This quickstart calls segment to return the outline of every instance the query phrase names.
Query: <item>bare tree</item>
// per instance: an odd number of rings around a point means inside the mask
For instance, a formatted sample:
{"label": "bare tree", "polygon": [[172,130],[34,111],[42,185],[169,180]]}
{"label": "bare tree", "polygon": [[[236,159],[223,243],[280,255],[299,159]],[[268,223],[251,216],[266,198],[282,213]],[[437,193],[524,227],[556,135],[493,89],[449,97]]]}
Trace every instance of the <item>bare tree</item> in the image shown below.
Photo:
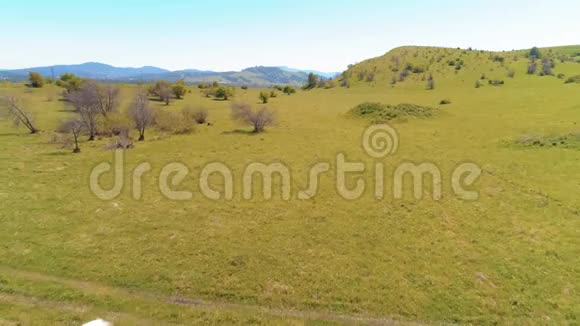
{"label": "bare tree", "polygon": [[99,99],[99,91],[95,84],[87,83],[82,86],[78,91],[74,91],[67,95],[68,102],[74,107],[79,114],[89,134],[89,141],[94,140],[97,133],[97,116],[102,113],[101,108],[101,103]]}
{"label": "bare tree", "polygon": [[99,90],[99,99],[101,112],[105,118],[110,113],[116,112],[119,105],[119,97],[120,91],[119,86],[107,84],[103,84],[105,85],[100,85]]}
{"label": "bare tree", "polygon": [[231,115],[233,119],[239,121],[244,124],[248,125],[252,125],[254,128],[253,132],[258,133],[263,132],[266,126],[272,125],[275,121],[275,116],[273,112],[268,108],[264,107],[258,110],[254,110],[249,104],[240,103],[242,104],[233,104],[231,108]]}
{"label": "bare tree", "polygon": [[73,153],[80,153],[80,149],[78,143],[78,139],[83,128],[84,124],[82,120],[78,118],[72,118],[62,122],[58,128],[56,132],[65,133],[70,133],[73,135],[74,145]]}
{"label": "bare tree", "polygon": [[167,105],[169,105],[171,100],[172,93],[172,89],[169,87],[163,87],[159,89],[159,96],[162,101]]}
{"label": "bare tree", "polygon": [[150,125],[151,125],[154,119],[153,111],[151,109],[149,105],[148,96],[145,91],[139,91],[136,95],[133,101],[129,110],[129,116],[133,121],[135,126],[138,130],[140,135],[138,141],[145,141],[145,129]]}
{"label": "bare tree", "polygon": [[12,96],[6,96],[0,99],[0,106],[4,108],[9,115],[13,116],[14,120],[14,124],[17,126],[22,124],[29,130],[31,134],[37,133],[39,131],[36,127],[31,114],[21,107],[17,98]]}
{"label": "bare tree", "polygon": [[159,97],[159,99],[165,103],[168,106],[171,100],[171,96],[173,95],[173,90],[170,83],[166,81],[162,80],[158,81],[157,81],[153,88],[151,89],[151,93]]}

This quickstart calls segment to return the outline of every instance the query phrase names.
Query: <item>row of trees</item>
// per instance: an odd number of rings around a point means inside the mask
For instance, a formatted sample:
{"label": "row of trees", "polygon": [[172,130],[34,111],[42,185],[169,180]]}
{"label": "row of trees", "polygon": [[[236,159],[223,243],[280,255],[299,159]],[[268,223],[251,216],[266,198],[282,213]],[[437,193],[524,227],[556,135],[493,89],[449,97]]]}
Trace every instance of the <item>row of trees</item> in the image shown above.
{"label": "row of trees", "polygon": [[[208,112],[205,108],[194,109],[187,107],[179,113],[155,110],[151,107],[149,96],[151,89],[141,88],[135,94],[128,109],[124,115],[119,112],[119,97],[120,91],[117,86],[99,83],[89,80],[83,80],[77,90],[72,88],[63,93],[65,103],[74,109],[74,115],[60,122],[56,130],[60,134],[68,134],[73,137],[65,143],[72,145],[74,153],[80,153],[79,140],[85,134],[88,141],[94,141],[97,135],[106,136],[120,136],[114,148],[122,147],[127,148],[133,146],[129,136],[130,129],[135,128],[139,135],[138,141],[144,141],[146,130],[155,124],[160,130],[178,133],[191,132],[195,123],[202,124],[207,122]],[[266,107],[254,109],[248,104],[233,104],[231,108],[231,116],[234,120],[253,127],[253,132],[259,133],[264,131],[266,127],[274,123],[275,117],[273,111]],[[14,119],[15,123],[25,125],[32,134],[39,131],[35,124],[31,114],[20,105],[18,99],[14,97],[1,98],[0,107],[5,108],[1,113],[9,113]],[[65,81],[74,79],[65,76]]]}

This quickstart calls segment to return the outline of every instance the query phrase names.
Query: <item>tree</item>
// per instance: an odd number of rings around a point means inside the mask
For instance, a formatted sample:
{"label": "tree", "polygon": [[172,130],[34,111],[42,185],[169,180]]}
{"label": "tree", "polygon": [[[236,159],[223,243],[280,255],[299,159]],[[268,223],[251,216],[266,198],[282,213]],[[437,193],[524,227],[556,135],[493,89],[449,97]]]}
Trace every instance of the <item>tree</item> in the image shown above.
{"label": "tree", "polygon": [[61,75],[59,79],[56,81],[56,85],[60,87],[62,87],[66,89],[67,93],[72,93],[70,92],[76,91],[80,89],[82,84],[82,79],[74,74],[66,73],[62,75]]}
{"label": "tree", "polygon": [[546,58],[542,60],[542,75],[552,75],[552,69],[554,66],[554,65],[550,59]]}
{"label": "tree", "polygon": [[182,99],[182,98],[186,93],[187,89],[186,91],[185,83],[183,79],[179,80],[172,86],[173,95],[174,94],[177,99]]}
{"label": "tree", "polygon": [[428,90],[433,90],[435,87],[435,83],[434,79],[432,75],[430,75],[427,81],[426,88]]}
{"label": "tree", "polygon": [[67,97],[69,104],[73,106],[80,115],[84,125],[89,134],[89,141],[94,140],[97,133],[97,118],[99,114],[102,114],[99,96],[99,90],[95,83],[85,83],[79,90],[71,92]]}
{"label": "tree", "polygon": [[264,91],[261,91],[259,95],[259,98],[262,102],[264,104],[268,103],[269,97],[270,99],[270,94]]}
{"label": "tree", "polygon": [[101,113],[106,118],[108,114],[116,112],[119,105],[119,98],[120,90],[118,86],[109,84],[100,84],[102,85],[97,85],[98,89],[98,93]]}
{"label": "tree", "polygon": [[296,89],[293,86],[287,85],[283,88],[283,92],[288,95],[290,95],[296,93]]}
{"label": "tree", "polygon": [[266,126],[272,125],[275,121],[275,116],[273,112],[268,108],[264,107],[258,110],[253,110],[249,104],[245,104],[233,104],[231,108],[232,110],[231,115],[233,119],[247,125],[250,125],[254,127],[253,133],[259,133],[264,131]]}
{"label": "tree", "polygon": [[63,121],[57,129],[57,132],[64,133],[70,133],[73,135],[74,145],[73,153],[80,153],[80,148],[78,144],[78,139],[84,125],[82,120],[78,118],[72,118]]}
{"label": "tree", "polygon": [[233,97],[235,91],[234,90],[232,87],[220,86],[214,91],[214,96],[217,98],[224,99],[222,100],[227,100],[231,97]]}
{"label": "tree", "polygon": [[534,47],[530,50],[529,55],[529,57],[534,58],[541,58],[541,53],[539,49],[540,48]]}
{"label": "tree", "polygon": [[134,123],[135,127],[139,132],[139,137],[138,141],[145,141],[145,136],[144,136],[146,128],[152,124],[154,119],[153,111],[150,108],[147,94],[144,90],[140,90],[135,96],[132,102],[128,112],[130,117]]}
{"label": "tree", "polygon": [[306,90],[309,90],[314,88],[317,87],[318,83],[318,76],[313,73],[309,73],[307,82],[304,86],[303,88]]}
{"label": "tree", "polygon": [[527,73],[530,74],[535,74],[535,73],[537,69],[537,64],[536,62],[532,62],[528,67]]}
{"label": "tree", "polygon": [[161,101],[162,101],[167,105],[169,105],[171,100],[171,96],[173,92],[172,88],[169,82],[163,80],[159,80],[152,89],[151,91],[154,95],[158,96]]}
{"label": "tree", "polygon": [[0,107],[4,108],[6,113],[12,116],[14,119],[13,121],[15,126],[22,124],[29,130],[31,134],[35,134],[39,131],[36,127],[31,114],[21,107],[17,98],[11,96],[7,96],[0,99]]}
{"label": "tree", "polygon": [[44,83],[44,79],[42,75],[40,73],[36,72],[30,72],[29,75],[29,85],[34,88],[39,88],[43,87]]}

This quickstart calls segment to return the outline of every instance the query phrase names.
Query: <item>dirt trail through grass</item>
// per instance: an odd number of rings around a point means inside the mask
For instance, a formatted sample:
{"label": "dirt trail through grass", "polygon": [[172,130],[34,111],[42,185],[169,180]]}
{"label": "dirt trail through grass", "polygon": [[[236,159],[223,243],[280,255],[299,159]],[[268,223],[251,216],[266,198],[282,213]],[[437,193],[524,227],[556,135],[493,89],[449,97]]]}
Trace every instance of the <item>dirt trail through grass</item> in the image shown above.
{"label": "dirt trail through grass", "polygon": [[[0,266],[0,276],[4,276],[34,282],[45,282],[56,283],[71,289],[80,291],[90,296],[99,296],[121,301],[130,302],[134,301],[138,304],[145,302],[162,305],[171,305],[193,309],[215,310],[267,315],[274,317],[346,324],[391,325],[419,325],[419,323],[400,322],[390,318],[361,315],[354,315],[336,314],[324,311],[308,311],[268,307],[264,306],[240,304],[223,302],[211,302],[198,299],[170,296],[139,290],[115,287],[107,285],[44,274],[36,272],[24,271],[7,266]],[[103,312],[107,310],[85,303],[56,301],[40,297],[16,294],[0,293],[0,302],[6,302],[17,305],[34,307],[38,306],[57,310],[78,312],[97,311]],[[159,324],[159,321],[149,320],[133,313],[108,311],[107,313],[117,316],[122,316],[124,320],[131,320],[143,325]]]}

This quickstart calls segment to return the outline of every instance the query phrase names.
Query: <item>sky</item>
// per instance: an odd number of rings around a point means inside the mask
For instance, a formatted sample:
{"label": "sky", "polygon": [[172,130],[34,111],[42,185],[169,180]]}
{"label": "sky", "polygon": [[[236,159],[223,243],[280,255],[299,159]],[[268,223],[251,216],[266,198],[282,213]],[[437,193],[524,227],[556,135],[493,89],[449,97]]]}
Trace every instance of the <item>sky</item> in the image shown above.
{"label": "sky", "polygon": [[252,66],[285,66],[331,72],[345,70],[348,65],[381,55],[396,47],[406,45],[424,45],[499,50],[525,49],[529,47],[580,44],[580,0],[545,1],[501,0],[350,0],[238,0],[205,1],[165,0],[51,0],[0,0],[0,69],[9,69],[89,62],[100,62],[123,67],[155,66],[172,70],[191,68],[218,71],[240,70]]}

